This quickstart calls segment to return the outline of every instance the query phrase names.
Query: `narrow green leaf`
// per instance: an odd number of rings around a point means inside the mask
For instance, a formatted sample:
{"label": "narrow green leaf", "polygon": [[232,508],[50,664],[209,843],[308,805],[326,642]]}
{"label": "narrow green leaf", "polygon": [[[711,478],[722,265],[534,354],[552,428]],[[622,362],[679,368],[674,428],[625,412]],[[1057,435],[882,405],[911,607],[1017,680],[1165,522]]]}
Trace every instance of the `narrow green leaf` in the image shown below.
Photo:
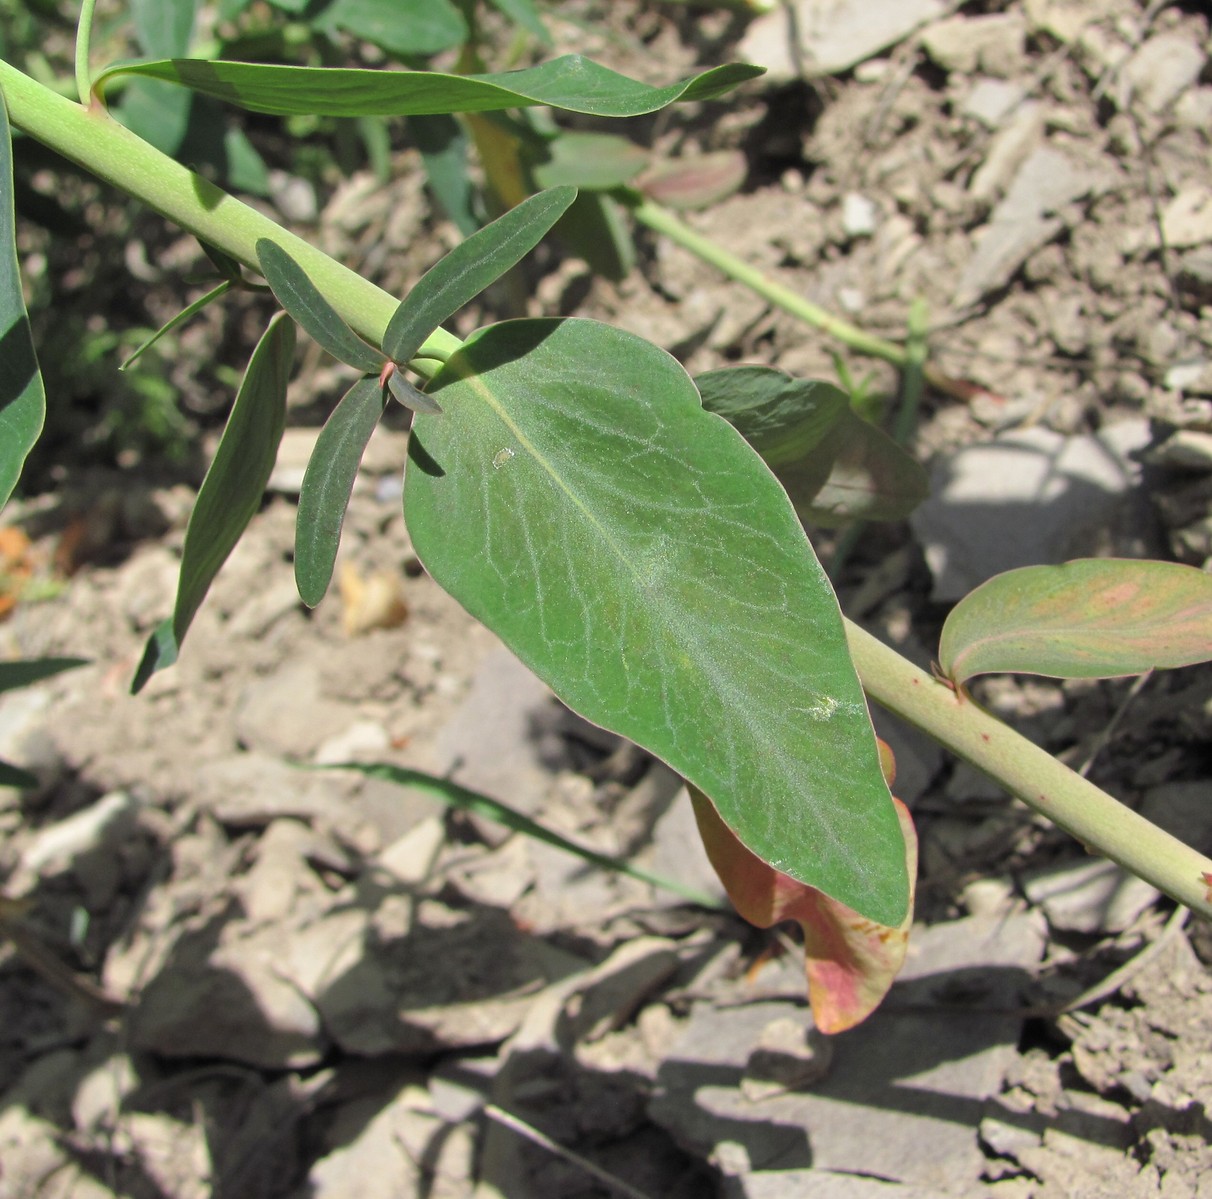
{"label": "narrow green leaf", "polygon": [[468,26],[458,8],[447,0],[334,0],[317,15],[314,23],[323,29],[336,28],[403,58],[425,57],[463,44],[469,36]]}
{"label": "narrow green leaf", "polygon": [[11,787],[26,790],[33,789],[39,785],[39,781],[36,776],[27,771],[0,760],[0,786]]}
{"label": "narrow green leaf", "polygon": [[243,279],[243,272],[240,262],[225,252],[207,242],[199,240],[199,244],[222,278],[232,283],[241,283]]}
{"label": "narrow green leaf", "polygon": [[45,393],[26,312],[16,249],[15,208],[13,180],[11,136],[6,107],[0,94],[0,508],[6,503],[16,484],[28,455],[41,433],[46,413]]}
{"label": "narrow green leaf", "polygon": [[957,685],[983,672],[1017,672],[1064,678],[1108,678],[1142,673],[1154,668],[1174,668],[1212,660],[1212,575],[1181,564],[1143,560],[1083,559],[1056,566],[1030,566],[1000,574],[971,592],[950,612],[942,631],[939,661],[943,673]]}
{"label": "narrow green leaf", "polygon": [[262,272],[279,302],[307,334],[332,356],[366,373],[379,373],[385,358],[350,329],[287,251],[270,239],[262,238],[256,242],[256,249]]}
{"label": "narrow green leaf", "polygon": [[692,381],[673,358],[639,338],[594,321],[524,321],[491,326],[453,355],[429,386],[446,415],[415,420],[405,481],[405,516],[417,553],[437,582],[494,631],[574,710],[650,749],[705,793],[746,846],[769,864],[883,924],[899,924],[909,904],[904,843],[831,588],[782,489],[754,451],[724,420],[704,411]]}
{"label": "narrow green leaf", "polygon": [[470,140],[464,128],[454,117],[444,114],[410,117],[407,125],[422,156],[429,184],[440,205],[465,238],[480,228],[473,206],[474,192],[468,170]]}
{"label": "narrow green leaf", "polygon": [[392,396],[400,403],[417,413],[440,414],[443,410],[433,399],[402,377],[398,370],[390,373],[388,380],[388,388]]}
{"label": "narrow green leaf", "polygon": [[285,314],[275,316],[253,352],[216,453],[200,489],[186,532],[173,615],[150,636],[131,689],[137,694],[154,673],[175,662],[186,633],[214,579],[260,505],[275,460],[285,424],[287,386],[295,344],[295,325]]}
{"label": "narrow green leaf", "polygon": [[118,369],[123,372],[130,367],[148,350],[169,332],[185,323],[212,302],[218,299],[229,291],[233,285],[230,280],[225,280],[174,316],[137,347],[120,365]]}
{"label": "narrow green leaf", "polygon": [[363,377],[346,393],[323,427],[305,471],[297,509],[295,549],[295,577],[300,596],[308,607],[317,607],[328,589],[338,549],[344,517],[365,448],[385,409],[385,395],[377,377]]}
{"label": "narrow green leaf", "polygon": [[558,187],[531,197],[463,241],[429,270],[403,300],[388,324],[383,340],[383,351],[394,363],[407,363],[436,328],[509,270],[533,249],[577,197],[574,187]]}
{"label": "narrow green leaf", "polygon": [[498,74],[457,75],[428,72],[280,66],[216,60],[177,59],[117,64],[100,73],[96,86],[120,75],[166,80],[250,110],[277,115],[407,115],[488,111],[536,105],[599,116],[620,117],[644,115],[678,101],[711,100],[764,72],[747,64],[727,64],[663,88],[650,87],[577,55],[567,55],[533,68]]}
{"label": "narrow green leaf", "polygon": [[0,692],[30,685],[62,672],[89,664],[87,659],[67,657],[58,658],[48,657],[44,658],[0,661]]}
{"label": "narrow green leaf", "polygon": [[543,158],[531,165],[531,172],[536,184],[544,188],[565,185],[598,190],[615,188],[633,179],[649,162],[648,152],[628,139],[616,135],[587,132],[565,132],[542,144]]}
{"label": "narrow green leaf", "polygon": [[421,791],[446,804],[491,820],[511,830],[564,851],[594,866],[631,877],[652,886],[669,891],[706,908],[717,910],[722,906],[714,897],[671,879],[642,870],[619,858],[605,855],[576,843],[492,797],[465,788],[452,781],[411,769],[377,763],[346,762],[323,767],[323,769],[347,769]]}

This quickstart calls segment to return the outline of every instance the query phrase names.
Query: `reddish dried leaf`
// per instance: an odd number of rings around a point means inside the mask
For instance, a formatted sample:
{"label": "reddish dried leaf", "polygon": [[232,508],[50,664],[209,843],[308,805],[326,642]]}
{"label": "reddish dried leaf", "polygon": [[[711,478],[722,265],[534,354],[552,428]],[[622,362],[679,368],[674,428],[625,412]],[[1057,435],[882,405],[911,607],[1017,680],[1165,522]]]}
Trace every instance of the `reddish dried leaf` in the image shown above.
{"label": "reddish dried leaf", "polygon": [[719,202],[735,192],[744,184],[748,167],[746,156],[736,151],[721,151],[707,154],[664,160],[655,165],[637,181],[638,187],[647,197],[672,209],[683,210],[702,209]]}
{"label": "reddish dried leaf", "polygon": [[912,918],[913,891],[917,862],[917,840],[909,812],[901,801],[893,799],[905,838],[911,905],[903,923],[895,929],[863,918],[848,907],[774,869],[751,852],[733,835],[705,796],[691,786],[690,791],[699,830],[709,858],[741,917],[763,929],[785,920],[796,920],[803,927],[808,991],[815,1024],[823,1033],[838,1033],[855,1026],[873,1012],[887,993],[904,961]]}

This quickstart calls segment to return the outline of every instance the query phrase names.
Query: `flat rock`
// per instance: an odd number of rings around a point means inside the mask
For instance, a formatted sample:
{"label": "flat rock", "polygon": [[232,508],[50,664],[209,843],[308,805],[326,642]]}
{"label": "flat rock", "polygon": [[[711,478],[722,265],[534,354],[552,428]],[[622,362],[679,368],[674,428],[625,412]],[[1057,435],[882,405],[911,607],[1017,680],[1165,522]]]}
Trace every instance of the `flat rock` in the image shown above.
{"label": "flat rock", "polygon": [[322,694],[320,669],[314,662],[294,661],[286,664],[271,674],[247,685],[236,706],[235,721],[237,738],[247,748],[298,761],[307,760],[329,736],[352,722],[349,709]]}
{"label": "flat rock", "polygon": [[433,901],[422,902],[414,914],[405,898],[367,895],[361,907],[339,906],[326,918],[297,933],[280,955],[279,967],[304,994],[311,996],[332,1039],[347,1052],[367,1057],[388,1053],[427,1055],[445,1049],[489,1045],[502,1041],[518,1028],[537,991],[582,966],[581,960],[549,946],[519,930],[506,913],[490,910],[462,912]]}
{"label": "flat rock", "polygon": [[1212,186],[1193,184],[1182,188],[1162,211],[1161,222],[1167,245],[1174,248],[1182,248],[1204,246],[1212,241]]}
{"label": "flat rock", "polygon": [[[1026,913],[994,918],[972,917],[914,931],[906,968],[884,1007],[858,1028],[833,1038],[833,1060],[827,1075],[807,1089],[750,1101],[740,1086],[755,1048],[772,1021],[790,1019],[811,1023],[805,1008],[789,1002],[758,1002],[737,1009],[698,1005],[660,1070],[649,1114],[685,1147],[710,1159],[725,1175],[741,1177],[773,1171],[795,1174],[824,1171],[867,1176],[925,1189],[935,1195],[973,1195],[984,1161],[976,1138],[986,1099],[996,1092],[1017,1045],[1022,1020],[996,1011],[1021,1003],[1020,991],[1045,946],[1039,915]],[[963,995],[980,1013],[950,1008],[946,996]],[[813,1194],[835,1194],[826,1187]]]}
{"label": "flat rock", "polygon": [[261,827],[278,817],[309,819],[332,816],[350,791],[349,781],[336,774],[304,771],[263,753],[236,753],[204,763],[198,767],[194,782],[194,794],[200,805],[222,823],[235,827]]}
{"label": "flat rock", "polygon": [[1024,891],[1029,900],[1042,908],[1052,929],[1090,934],[1122,932],[1134,923],[1137,918],[1161,896],[1158,890],[1110,861],[1096,860],[1067,863],[1032,873],[1024,880]]}
{"label": "flat rock", "polygon": [[406,1194],[422,1194],[440,1199],[471,1195],[473,1145],[471,1128],[448,1127],[430,1111],[423,1076],[406,1079],[393,1096],[372,1095],[350,1101],[338,1108],[326,1132],[329,1149],[312,1168],[308,1178],[308,1199],[397,1199]]}
{"label": "flat rock", "polygon": [[1118,104],[1123,109],[1133,102],[1141,103],[1149,112],[1160,113],[1174,103],[1181,94],[1198,80],[1206,62],[1206,57],[1192,37],[1175,32],[1163,32],[1147,39],[1122,66],[1118,82]]}
{"label": "flat rock", "polygon": [[174,1058],[212,1057],[270,1069],[291,1069],[314,1065],[323,1055],[328,1045],[315,1007],[281,971],[283,932],[277,926],[227,944],[216,945],[218,930],[211,923],[178,937],[168,960],[142,992],[128,1019],[131,1046]]}
{"label": "flat rock", "polygon": [[987,293],[1008,283],[1030,255],[1055,237],[1065,225],[1057,210],[1100,187],[1101,175],[1077,165],[1065,152],[1043,144],[1031,152],[1020,166],[1004,197],[994,210],[988,223],[979,233],[974,251],[961,276],[952,302],[958,308],[966,307]]}
{"label": "flat rock", "polygon": [[939,1193],[935,1190],[886,1181],[858,1174],[848,1174],[818,1169],[758,1171],[737,1177],[726,1179],[722,1193],[725,1199],[939,1199]]}
{"label": "flat rock", "polygon": [[1066,437],[1040,426],[1006,434],[989,443],[967,447],[950,456],[934,470],[930,498],[917,509],[910,519],[934,576],[934,598],[954,601],[996,574],[1019,566],[1061,562],[1097,550],[1097,536],[1107,526],[1125,494],[1137,484],[1138,468],[1127,455],[1149,444],[1148,422],[1132,420],[1113,425],[1096,435]]}
{"label": "flat rock", "polygon": [[510,652],[501,648],[490,653],[480,664],[464,702],[435,740],[433,771],[529,813],[537,810],[548,793],[556,770],[572,765],[558,731],[561,711],[549,688]]}
{"label": "flat rock", "polygon": [[800,75],[800,63],[812,75],[825,75],[843,72],[903,40],[917,28],[944,15],[947,6],[941,0],[794,0],[787,11],[781,8],[752,20],[738,49],[738,59],[767,68],[771,82],[782,82]]}
{"label": "flat rock", "polygon": [[1026,91],[1022,84],[1009,80],[985,77],[976,79],[961,103],[960,110],[965,116],[970,116],[990,128],[996,128],[1021,105],[1026,95]]}
{"label": "flat rock", "polygon": [[922,44],[933,61],[944,69],[970,75],[982,70],[988,74],[1003,77],[1011,76],[1021,64],[1026,32],[1026,20],[1018,13],[1001,13],[976,17],[957,16],[941,20],[927,27],[922,36]]}

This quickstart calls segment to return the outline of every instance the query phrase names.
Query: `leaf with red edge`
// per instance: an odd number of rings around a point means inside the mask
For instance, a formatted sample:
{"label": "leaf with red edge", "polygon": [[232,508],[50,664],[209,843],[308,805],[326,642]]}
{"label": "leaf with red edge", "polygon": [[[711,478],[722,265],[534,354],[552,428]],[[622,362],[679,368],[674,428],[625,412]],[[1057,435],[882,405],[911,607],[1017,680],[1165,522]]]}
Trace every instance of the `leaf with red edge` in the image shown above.
{"label": "leaf with red edge", "polygon": [[1103,678],[1139,674],[1154,668],[1174,668],[1212,660],[1212,575],[1190,566],[1160,561],[1085,558],[1057,566],[1031,566],[1005,572],[984,583],[959,602],[945,621],[940,643],[939,665],[947,678],[957,684],[984,672],[1018,672],[1065,678]]}
{"label": "leaf with red edge", "polygon": [[691,786],[690,793],[700,833],[710,861],[740,916],[762,929],[787,920],[799,921],[803,930],[807,984],[814,1022],[823,1033],[844,1032],[865,1020],[882,1002],[904,962],[913,914],[913,894],[917,864],[917,840],[911,817],[903,802],[893,798],[905,840],[911,904],[902,924],[892,928],[864,918],[845,905],[771,867],[747,849],[726,826],[707,797]]}

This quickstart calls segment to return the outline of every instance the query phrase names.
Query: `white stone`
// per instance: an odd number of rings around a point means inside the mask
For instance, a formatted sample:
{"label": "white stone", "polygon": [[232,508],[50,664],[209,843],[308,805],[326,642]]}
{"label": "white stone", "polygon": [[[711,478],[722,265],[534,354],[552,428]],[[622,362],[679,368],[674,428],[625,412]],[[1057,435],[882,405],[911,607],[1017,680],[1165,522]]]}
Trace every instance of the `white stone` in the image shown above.
{"label": "white stone", "polygon": [[966,447],[935,466],[931,497],[916,510],[910,520],[935,578],[934,597],[940,600],[956,600],[995,574],[1021,566],[1062,561],[1095,551],[1094,538],[1105,526],[1120,498],[1136,484],[1140,470],[1127,454],[1146,447],[1151,437],[1147,421],[1133,420],[1114,425],[1095,436],[1066,437],[1042,427],[1008,433],[988,443]]}
{"label": "white stone", "polygon": [[859,193],[852,192],[845,195],[842,202],[842,223],[844,231],[849,238],[854,239],[871,236],[876,230],[878,223],[879,209],[876,203],[866,196]]}

